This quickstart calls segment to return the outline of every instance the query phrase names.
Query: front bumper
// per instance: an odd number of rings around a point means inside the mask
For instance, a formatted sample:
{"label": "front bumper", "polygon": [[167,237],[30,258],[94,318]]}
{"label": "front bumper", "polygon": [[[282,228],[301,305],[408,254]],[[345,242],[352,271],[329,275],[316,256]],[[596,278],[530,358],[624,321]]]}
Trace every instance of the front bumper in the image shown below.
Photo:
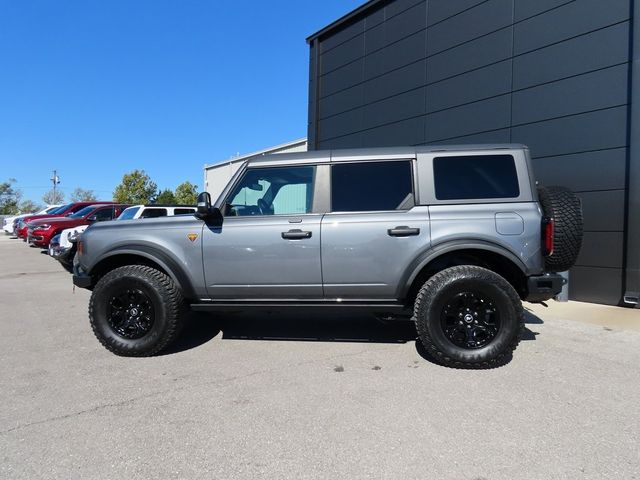
{"label": "front bumper", "polygon": [[91,289],[93,285],[92,284],[92,280],[91,276],[86,273],[79,264],[75,258],[73,264],[73,284],[78,287],[83,288]]}
{"label": "front bumper", "polygon": [[527,278],[527,294],[524,300],[531,302],[539,302],[551,299],[560,293],[567,280],[558,273],[546,273],[542,275],[531,276]]}

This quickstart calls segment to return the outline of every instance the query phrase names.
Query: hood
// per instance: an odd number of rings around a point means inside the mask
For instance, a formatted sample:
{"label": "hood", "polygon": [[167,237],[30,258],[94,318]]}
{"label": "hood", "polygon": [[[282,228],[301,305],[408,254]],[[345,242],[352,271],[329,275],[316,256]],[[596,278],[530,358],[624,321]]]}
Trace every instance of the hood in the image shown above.
{"label": "hood", "polygon": [[47,218],[65,218],[60,215],[41,214],[43,215],[30,215],[26,216],[21,219],[22,220],[26,223],[36,220]]}
{"label": "hood", "polygon": [[59,226],[65,226],[65,228],[69,228],[74,226],[83,225],[88,223],[85,219],[81,218],[57,217],[45,217],[28,223],[37,228],[37,227],[46,224],[51,224]]}

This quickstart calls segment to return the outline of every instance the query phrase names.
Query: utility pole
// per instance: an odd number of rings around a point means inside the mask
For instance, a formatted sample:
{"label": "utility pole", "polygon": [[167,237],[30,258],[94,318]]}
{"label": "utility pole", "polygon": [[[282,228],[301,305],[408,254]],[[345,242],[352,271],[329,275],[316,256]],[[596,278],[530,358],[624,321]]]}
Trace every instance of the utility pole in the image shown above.
{"label": "utility pole", "polygon": [[50,180],[52,181],[53,185],[53,199],[54,203],[57,203],[56,186],[60,183],[60,179],[58,175],[57,174],[57,170],[53,170],[53,175]]}

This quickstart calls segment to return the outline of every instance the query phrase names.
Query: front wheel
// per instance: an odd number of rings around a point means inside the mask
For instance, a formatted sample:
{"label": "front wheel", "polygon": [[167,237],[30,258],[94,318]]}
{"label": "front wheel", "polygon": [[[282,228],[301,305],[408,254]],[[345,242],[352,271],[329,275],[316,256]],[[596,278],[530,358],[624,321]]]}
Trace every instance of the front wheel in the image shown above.
{"label": "front wheel", "polygon": [[524,313],[520,299],[514,288],[501,276],[484,268],[473,266],[458,266],[443,270],[432,277],[424,284],[417,296],[414,308],[414,319],[420,339],[430,356],[443,365],[461,368],[488,368],[499,365],[505,361],[517,345],[524,327]]}
{"label": "front wheel", "polygon": [[171,343],[179,333],[183,319],[183,299],[180,291],[169,276],[151,267],[140,265],[129,265],[114,269],[103,276],[98,282],[93,290],[89,305],[89,315],[92,328],[94,333],[103,346],[115,354],[123,356],[150,356],[159,352]]}

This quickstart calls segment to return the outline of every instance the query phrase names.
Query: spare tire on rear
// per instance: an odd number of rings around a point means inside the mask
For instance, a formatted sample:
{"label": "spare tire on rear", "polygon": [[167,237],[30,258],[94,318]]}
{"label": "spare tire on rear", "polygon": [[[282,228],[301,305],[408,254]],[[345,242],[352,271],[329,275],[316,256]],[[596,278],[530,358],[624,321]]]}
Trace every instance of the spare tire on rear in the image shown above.
{"label": "spare tire on rear", "polygon": [[545,216],[554,220],[554,227],[553,253],[545,258],[545,270],[550,271],[565,271],[574,265],[581,248],[583,233],[583,219],[580,199],[570,190],[564,187],[556,186],[538,188],[539,200]]}

